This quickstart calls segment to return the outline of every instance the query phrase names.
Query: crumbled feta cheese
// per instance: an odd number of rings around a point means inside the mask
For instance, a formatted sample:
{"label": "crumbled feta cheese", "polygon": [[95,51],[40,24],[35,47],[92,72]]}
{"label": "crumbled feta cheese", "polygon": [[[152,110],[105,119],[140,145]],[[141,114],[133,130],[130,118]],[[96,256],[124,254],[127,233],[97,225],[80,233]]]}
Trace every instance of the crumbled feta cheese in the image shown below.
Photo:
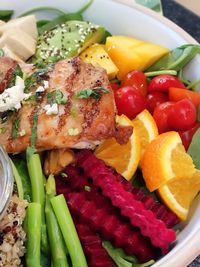
{"label": "crumbled feta cheese", "polygon": [[5,91],[1,94],[0,95],[0,112],[3,112],[9,110],[15,109],[17,110],[21,108],[21,103],[22,101],[27,99],[30,97],[31,93],[25,94],[24,92],[25,84],[24,86],[24,81],[21,77],[17,76],[16,79],[15,86],[12,87],[4,90]]}
{"label": "crumbled feta cheese", "polygon": [[45,89],[49,88],[49,82],[45,80],[43,81],[44,87]]}
{"label": "crumbled feta cheese", "polygon": [[47,115],[54,115],[58,114],[58,105],[59,104],[55,103],[52,105],[47,104],[49,105],[45,105],[44,109],[45,109]]}
{"label": "crumbled feta cheese", "polygon": [[68,135],[73,136],[75,136],[79,134],[79,129],[77,128],[69,128],[68,131]]}
{"label": "crumbled feta cheese", "polygon": [[43,86],[39,86],[36,90],[36,93],[41,93],[45,91],[45,88]]}

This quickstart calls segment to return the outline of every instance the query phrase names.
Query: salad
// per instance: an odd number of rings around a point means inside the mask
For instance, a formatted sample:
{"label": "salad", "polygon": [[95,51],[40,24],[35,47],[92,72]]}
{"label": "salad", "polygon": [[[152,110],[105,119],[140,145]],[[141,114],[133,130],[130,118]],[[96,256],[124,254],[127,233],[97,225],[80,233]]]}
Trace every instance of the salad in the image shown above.
{"label": "salad", "polygon": [[[181,228],[181,222],[187,219],[192,202],[200,190],[199,136],[200,132],[200,94],[198,90],[199,81],[188,81],[183,74],[183,69],[200,51],[200,45],[185,44],[171,51],[164,47],[128,36],[111,34],[102,26],[84,20],[82,13],[93,3],[89,1],[78,12],[71,13],[51,7],[35,8],[12,20],[13,10],[0,10],[0,144],[9,154],[15,180],[14,190],[4,217],[0,220],[0,266],[18,266],[37,267],[41,266],[106,267],[112,266],[127,267],[153,265],[158,259],[167,254],[176,243],[176,237]],[[51,20],[36,20],[35,14],[41,10],[54,12],[60,15]]]}

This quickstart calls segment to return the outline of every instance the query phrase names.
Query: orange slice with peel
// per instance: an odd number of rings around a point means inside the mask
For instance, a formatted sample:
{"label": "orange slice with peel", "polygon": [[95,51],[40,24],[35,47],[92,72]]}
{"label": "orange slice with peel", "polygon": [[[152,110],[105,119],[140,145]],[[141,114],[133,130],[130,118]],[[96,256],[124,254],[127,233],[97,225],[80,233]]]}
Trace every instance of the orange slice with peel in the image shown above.
{"label": "orange slice with peel", "polygon": [[195,172],[195,168],[191,157],[187,154],[183,145],[182,144],[181,139],[178,133],[173,131],[161,134],[148,145],[144,153],[141,166],[144,179],[147,187],[151,192],[159,188],[174,178],[179,178],[184,177],[187,173],[187,177],[191,177]]}
{"label": "orange slice with peel", "polygon": [[137,117],[133,120],[132,121],[134,125],[134,129],[135,129],[138,131],[140,139],[141,147],[141,159],[142,159],[144,152],[148,144],[158,136],[158,129],[155,121],[153,117],[147,109],[144,110],[136,116]]}
{"label": "orange slice with peel", "polygon": [[[130,180],[133,176],[137,168],[139,163],[141,150],[140,143],[139,135],[137,129],[133,129],[133,132],[129,140],[126,144],[121,145],[117,142],[115,138],[111,138],[106,140],[100,145],[99,145],[95,151],[95,153],[96,157],[102,160],[106,163],[106,165],[113,167],[118,173],[122,175],[125,179]],[[116,122],[121,126],[134,126],[130,119],[124,115],[120,115],[122,116],[116,116]]]}
{"label": "orange slice with peel", "polygon": [[158,190],[158,192],[161,198],[166,205],[182,220],[186,220],[189,212],[189,208],[193,200],[197,194],[200,190],[200,171],[196,169],[196,172],[190,177],[186,176],[182,178],[177,178],[173,179],[170,181],[165,185],[161,186]]}

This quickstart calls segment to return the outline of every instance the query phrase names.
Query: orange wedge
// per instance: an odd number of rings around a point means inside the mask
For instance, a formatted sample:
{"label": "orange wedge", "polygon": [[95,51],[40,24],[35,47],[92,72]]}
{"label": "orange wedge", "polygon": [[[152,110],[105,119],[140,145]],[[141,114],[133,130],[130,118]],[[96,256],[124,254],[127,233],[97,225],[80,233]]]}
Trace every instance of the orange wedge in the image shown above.
{"label": "orange wedge", "polygon": [[178,178],[185,177],[185,174],[187,174],[187,177],[191,177],[195,173],[195,168],[191,157],[186,153],[185,149],[182,144],[181,139],[178,133],[173,131],[161,134],[148,145],[144,153],[141,166],[144,179],[147,187],[150,191],[154,191],[174,178]]}
{"label": "orange wedge", "polygon": [[187,176],[183,178],[173,179],[163,186],[158,189],[158,192],[161,198],[168,207],[182,220],[186,220],[188,215],[190,205],[193,200],[197,194],[200,190],[200,171],[196,169],[196,172],[191,177],[187,177]]}
{"label": "orange wedge", "polygon": [[133,120],[132,121],[134,125],[134,129],[135,129],[138,131],[140,139],[141,147],[141,159],[142,159],[144,152],[148,144],[158,136],[158,129],[155,121],[153,117],[147,109],[144,110],[136,116],[137,117]]}
{"label": "orange wedge", "polygon": [[[95,150],[95,154],[98,158],[102,160],[109,166],[113,167],[118,173],[122,175],[125,179],[130,180],[133,176],[137,168],[139,163],[141,150],[140,143],[139,135],[137,129],[134,129],[132,134],[129,140],[126,144],[121,145],[114,139],[116,138],[111,138],[106,140]],[[128,119],[125,115],[121,115],[116,117],[116,121],[119,125],[124,126],[134,126],[130,119]]]}

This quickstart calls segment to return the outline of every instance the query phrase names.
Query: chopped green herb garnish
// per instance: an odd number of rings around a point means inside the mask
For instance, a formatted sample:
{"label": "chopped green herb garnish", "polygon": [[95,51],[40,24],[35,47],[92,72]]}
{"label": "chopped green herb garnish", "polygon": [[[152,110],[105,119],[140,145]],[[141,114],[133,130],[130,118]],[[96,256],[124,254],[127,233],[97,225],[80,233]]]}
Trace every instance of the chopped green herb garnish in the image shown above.
{"label": "chopped green herb garnish", "polygon": [[3,128],[0,128],[0,134],[4,134],[6,132],[6,128],[5,127],[1,127]]}
{"label": "chopped green herb garnish", "polygon": [[27,159],[31,159],[30,158],[36,151],[35,146],[37,138],[37,133],[38,119],[38,115],[37,111],[36,111],[33,116],[33,120],[31,132],[30,142],[30,146],[28,147],[26,151]]}
{"label": "chopped green herb garnish", "polygon": [[20,117],[17,117],[14,122],[13,122],[11,135],[12,139],[16,139],[17,137],[20,126]]}
{"label": "chopped green herb garnish", "polygon": [[53,70],[53,66],[55,65],[52,64],[47,65],[45,68],[42,68],[37,70],[33,73],[33,77],[43,76],[46,75]]}
{"label": "chopped green herb garnish", "polygon": [[52,105],[55,104],[59,104],[57,105],[61,104],[63,105],[67,103],[67,98],[63,96],[63,93],[59,90],[55,90],[51,92],[48,92],[47,96],[47,100],[48,104]]}
{"label": "chopped green herb garnish", "polygon": [[94,88],[92,89],[90,88],[81,90],[77,92],[76,91],[75,97],[79,99],[87,99],[91,97],[92,98],[96,100],[99,100],[104,92],[104,94],[107,94],[111,92],[109,90],[102,87],[96,87],[98,88]]}
{"label": "chopped green herb garnish", "polygon": [[89,186],[84,186],[84,190],[88,192],[91,192],[91,187]]}
{"label": "chopped green herb garnish", "polygon": [[22,78],[23,78],[23,73],[19,65],[17,65],[12,75],[12,77],[10,81],[8,86],[9,88],[15,86],[16,81],[16,77],[18,76]]}
{"label": "chopped green herb garnish", "polygon": [[67,178],[69,176],[65,173],[63,172],[59,174],[64,178]]}
{"label": "chopped green herb garnish", "polygon": [[0,49],[0,57],[3,57],[5,53],[4,53],[3,49]]}
{"label": "chopped green herb garnish", "polygon": [[35,80],[33,76],[32,75],[28,77],[27,77],[24,82],[25,86],[24,92],[26,93],[30,92],[31,87],[35,84]]}

